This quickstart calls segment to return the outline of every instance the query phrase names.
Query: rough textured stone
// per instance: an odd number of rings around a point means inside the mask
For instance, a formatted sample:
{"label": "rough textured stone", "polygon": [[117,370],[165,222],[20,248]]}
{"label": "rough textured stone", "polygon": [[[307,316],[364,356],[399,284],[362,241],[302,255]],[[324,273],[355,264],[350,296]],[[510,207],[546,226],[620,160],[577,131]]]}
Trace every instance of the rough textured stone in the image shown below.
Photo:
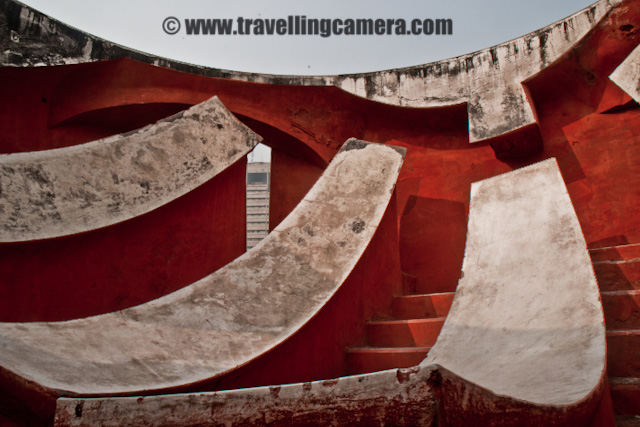
{"label": "rough textured stone", "polygon": [[24,66],[65,64],[127,57],[160,66],[208,76],[276,84],[333,85],[351,93],[379,102],[412,107],[434,107],[468,103],[470,142],[483,141],[536,124],[535,114],[521,83],[551,64],[575,46],[621,0],[601,0],[573,15],[522,37],[484,50],[450,59],[412,67],[369,73],[335,76],[282,76],[228,71],[185,64],[141,53],[83,33],[11,0],[1,0],[0,6],[5,5],[5,11],[0,27],[14,35],[11,41],[2,41],[0,61],[2,65]]}
{"label": "rough textured stone", "polygon": [[76,146],[35,152],[0,155],[0,242],[26,241],[64,236],[104,227],[136,217],[168,203],[196,188],[221,172],[251,151],[262,138],[241,123],[215,97],[183,112],[136,131]]}
{"label": "rough textured stone", "polygon": [[611,80],[633,98],[636,102],[640,103],[640,45],[633,50],[633,51],[615,70],[610,76]]}
{"label": "rough textured stone", "polygon": [[105,427],[128,426],[162,427],[263,426],[330,426],[361,425],[428,426],[437,421],[434,397],[427,384],[430,370],[412,368],[394,370],[373,374],[306,383],[209,393],[102,399],[78,399],[66,398],[58,400],[55,421],[57,427],[101,426]]}
{"label": "rough textured stone", "polygon": [[467,249],[462,278],[449,315],[436,345],[421,366],[309,383],[210,393],[163,396],[96,399],[63,398],[57,401],[56,426],[130,425],[134,426],[306,425],[582,425],[592,421],[602,396],[605,359],[604,321],[596,283],[582,233],[555,160],[551,159],[522,169],[473,184]]}
{"label": "rough textured stone", "polygon": [[349,139],[326,170],[321,178],[294,211],[264,240],[254,249],[211,275],[187,287],[161,298],[136,307],[108,314],[65,322],[0,323],[0,364],[6,377],[17,376],[64,395],[108,395],[165,389],[208,379],[243,364],[277,345],[296,331],[320,310],[341,285],[368,245],[390,201],[404,154],[403,150]]}

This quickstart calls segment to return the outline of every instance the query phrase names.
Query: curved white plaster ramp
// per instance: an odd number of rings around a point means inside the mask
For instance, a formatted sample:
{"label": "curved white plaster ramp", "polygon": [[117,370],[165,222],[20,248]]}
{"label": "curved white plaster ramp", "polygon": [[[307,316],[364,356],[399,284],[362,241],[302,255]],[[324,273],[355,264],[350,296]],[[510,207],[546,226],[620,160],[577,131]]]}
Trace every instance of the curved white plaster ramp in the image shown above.
{"label": "curved white plaster ramp", "polygon": [[637,102],[640,103],[640,46],[637,46],[619,66],[614,71],[609,78]]}
{"label": "curved white plaster ramp", "polygon": [[[605,370],[605,329],[598,289],[581,229],[554,158],[515,171],[472,184],[469,227],[463,272],[453,305],[435,346],[420,366],[309,383],[205,393],[137,397],[81,399],[63,398],[57,401],[56,420],[58,426],[116,426],[121,423],[133,426],[163,426],[200,425],[256,426],[294,420],[297,425],[436,425],[449,422],[453,425],[518,425],[528,423],[576,425],[592,416],[595,404],[588,399],[595,396]],[[453,390],[438,391],[444,387],[438,378],[444,371],[453,372],[458,380],[470,386],[458,394]],[[479,388],[481,400],[471,401]]]}
{"label": "curved white plaster ramp", "polygon": [[472,184],[468,229],[462,277],[459,282],[453,304],[435,345],[421,366],[439,365],[468,381],[499,395],[540,405],[569,405],[584,399],[597,388],[605,370],[605,326],[598,288],[581,228],[556,162],[553,158],[530,166]]}
{"label": "curved white plaster ramp", "polygon": [[247,362],[275,346],[294,333],[321,309],[348,276],[369,243],[389,203],[404,156],[404,150],[352,139],[347,141],[315,185],[290,215],[255,248],[221,269],[191,285],[159,299],[118,312],[65,322],[15,323],[0,323],[0,372],[5,376],[22,378],[28,387],[40,387],[65,395],[108,395],[166,389],[209,379]]}
{"label": "curved white plaster ramp", "polygon": [[[411,67],[366,73],[330,76],[283,76],[237,72],[193,65],[150,55],[117,45],[71,28],[12,0],[6,0],[15,4],[20,24],[16,30],[18,36],[32,27],[35,13],[40,30],[36,38],[32,29],[25,37],[25,42],[1,41],[0,65],[23,66],[67,64],[125,57],[160,66],[201,75],[265,83],[328,86],[332,85],[354,94],[377,102],[410,107],[437,107],[467,103],[469,119],[469,142],[483,141],[537,124],[534,110],[528,99],[522,83],[550,65],[573,48],[615,7],[621,4],[623,0],[600,0],[573,15],[531,33],[496,46],[458,57]],[[7,27],[16,20],[14,15],[9,18],[0,14],[0,19],[8,21]]]}
{"label": "curved white plaster ramp", "polygon": [[226,169],[251,151],[262,138],[240,122],[214,97],[185,111],[138,130],[75,146],[43,151],[0,155],[0,242],[13,242],[52,238],[79,233],[111,225],[142,215],[170,202],[201,185]]}

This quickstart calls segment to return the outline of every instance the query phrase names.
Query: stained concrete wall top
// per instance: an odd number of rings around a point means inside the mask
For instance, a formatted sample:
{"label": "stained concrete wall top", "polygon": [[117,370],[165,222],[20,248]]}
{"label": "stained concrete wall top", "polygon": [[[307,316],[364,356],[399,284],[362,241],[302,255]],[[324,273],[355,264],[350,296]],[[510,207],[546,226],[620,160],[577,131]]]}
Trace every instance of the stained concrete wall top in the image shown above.
{"label": "stained concrete wall top", "polygon": [[357,95],[380,102],[410,107],[435,107],[467,103],[469,122],[469,138],[472,143],[490,139],[536,123],[533,109],[521,84],[554,62],[569,51],[600,22],[618,1],[601,0],[569,17],[536,31],[513,40],[469,54],[428,64],[405,68],[350,76],[337,76],[331,79],[332,84]]}
{"label": "stained concrete wall top", "polygon": [[262,138],[240,122],[215,97],[183,112],[138,130],[80,145],[43,151],[0,155],[0,242],[12,242],[51,238],[78,233],[114,224],[141,215],[172,201],[209,180],[246,155]]}
{"label": "stained concrete wall top", "polygon": [[563,405],[572,404],[586,397],[598,386],[605,368],[605,328],[598,287],[579,223],[555,159],[551,159],[472,184],[468,230],[463,269],[452,307],[436,343],[422,365],[439,365],[496,394],[542,405]]}
{"label": "stained concrete wall top", "polygon": [[404,426],[408,427],[437,425],[438,415],[434,395],[428,384],[429,371],[410,368],[322,381],[216,392],[136,397],[94,398],[61,398],[56,402],[55,427],[119,427],[125,425],[131,427],[174,427],[195,426],[202,427],[233,426],[242,427],[271,425],[278,426]]}
{"label": "stained concrete wall top", "polygon": [[165,389],[208,379],[245,363],[273,347],[295,332],[321,309],[348,276],[369,243],[389,203],[404,155],[404,150],[352,139],[347,141],[315,185],[290,215],[257,247],[211,275],[181,290],[139,306],[108,314],[65,322],[17,323],[0,323],[0,373],[11,378],[19,377],[33,388],[43,387],[64,394],[90,394],[107,395]]}
{"label": "stained concrete wall top", "polygon": [[640,46],[637,46],[632,52],[614,71],[610,76],[611,80],[634,99],[636,102],[640,103]]}
{"label": "stained concrete wall top", "polygon": [[571,16],[532,33],[487,49],[453,58],[417,66],[369,73],[332,76],[282,76],[236,72],[192,65],[153,56],[113,44],[65,25],[13,0],[0,0],[0,8],[5,11],[0,17],[0,30],[5,33],[0,40],[0,65],[24,66],[66,64],[125,57],[160,66],[201,75],[275,84],[332,85],[354,94],[379,102],[410,107],[434,107],[468,103],[470,142],[482,141],[520,129],[536,123],[532,107],[529,103],[521,83],[548,66],[570,50],[614,7],[620,4],[622,0],[601,0]]}

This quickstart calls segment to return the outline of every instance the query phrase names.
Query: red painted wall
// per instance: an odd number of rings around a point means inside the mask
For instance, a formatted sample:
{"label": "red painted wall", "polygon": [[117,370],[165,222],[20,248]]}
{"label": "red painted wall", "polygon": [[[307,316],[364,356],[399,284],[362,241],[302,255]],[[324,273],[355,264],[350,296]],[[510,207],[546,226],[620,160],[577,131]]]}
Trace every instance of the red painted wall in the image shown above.
{"label": "red painted wall", "polygon": [[[524,84],[536,109],[544,152],[521,160],[499,160],[489,143],[469,144],[466,105],[427,109],[396,107],[365,100],[331,87],[303,87],[259,84],[195,76],[126,60],[43,68],[0,68],[0,152],[42,150],[81,143],[142,126],[215,95],[277,150],[274,157],[273,224],[287,214],[321,168],[349,137],[407,147],[408,151],[397,187],[396,215],[389,211],[367,251],[343,287],[322,312],[286,343],[215,382],[184,387],[188,389],[220,389],[336,377],[345,373],[345,347],[364,344],[364,321],[376,314],[387,315],[392,294],[400,294],[399,269],[417,277],[417,293],[455,290],[463,257],[471,182],[556,156],[590,248],[640,242],[640,107],[608,80],[608,76],[639,42],[640,4],[631,2],[615,11],[572,52]],[[136,304],[190,283],[234,258],[244,247],[244,165],[239,165],[174,203],[142,217],[106,229],[55,240],[0,246],[0,313],[8,320],[58,319],[88,315]],[[126,275],[131,279],[113,283]]]}
{"label": "red painted wall", "polygon": [[322,173],[324,169],[314,164],[288,154],[277,149],[272,148],[271,156],[271,179],[270,198],[271,202],[269,208],[269,229],[272,230],[293,210],[315,183]]}
{"label": "red painted wall", "polygon": [[35,151],[62,147],[79,144],[139,128],[187,108],[191,104],[169,103],[140,103],[117,108],[106,107],[95,111],[85,111],[64,123],[50,123],[51,110],[55,110],[55,94],[64,78],[81,70],[88,70],[92,64],[80,64],[69,66],[24,68],[0,67],[0,124],[0,153]]}

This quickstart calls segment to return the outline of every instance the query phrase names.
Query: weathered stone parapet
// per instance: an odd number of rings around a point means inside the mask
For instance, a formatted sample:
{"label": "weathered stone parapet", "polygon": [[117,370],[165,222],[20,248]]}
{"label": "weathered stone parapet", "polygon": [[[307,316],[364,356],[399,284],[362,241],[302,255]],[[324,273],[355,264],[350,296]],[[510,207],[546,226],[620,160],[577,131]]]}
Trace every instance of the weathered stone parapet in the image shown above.
{"label": "weathered stone parapet", "polygon": [[331,426],[360,425],[432,426],[437,418],[434,396],[427,383],[431,371],[412,368],[388,371],[372,374],[313,382],[208,393],[101,399],[83,399],[63,398],[58,400],[55,421],[56,427],[69,427],[92,426],[114,427],[123,425],[153,427],[224,426]]}
{"label": "weathered stone parapet", "polygon": [[414,108],[438,107],[467,103],[469,118],[469,139],[471,143],[489,140],[518,131],[537,124],[534,109],[527,96],[523,83],[573,49],[622,0],[601,0],[569,17],[516,39],[466,55],[417,66],[366,73],[330,76],[284,76],[230,71],[187,64],[138,52],[78,31],[12,0],[2,0],[7,11],[0,19],[0,29],[7,33],[0,41],[2,55],[0,64],[20,66],[67,64],[126,57],[159,66],[206,76],[275,84],[324,86],[333,85],[358,96],[378,102]]}

